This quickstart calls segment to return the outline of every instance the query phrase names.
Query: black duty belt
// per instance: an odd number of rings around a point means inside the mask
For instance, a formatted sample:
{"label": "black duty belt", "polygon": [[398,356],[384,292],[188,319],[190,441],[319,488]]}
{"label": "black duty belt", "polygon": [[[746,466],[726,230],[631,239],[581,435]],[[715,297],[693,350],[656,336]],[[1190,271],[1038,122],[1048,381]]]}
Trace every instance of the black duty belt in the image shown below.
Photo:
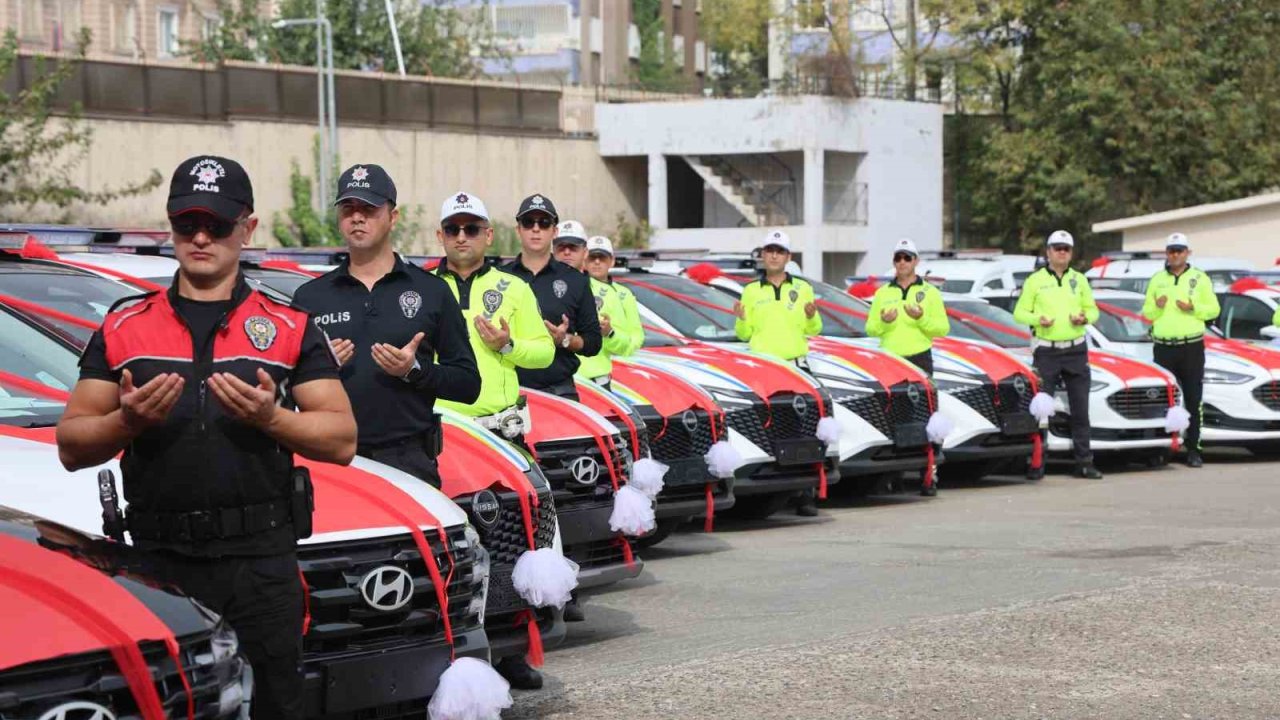
{"label": "black duty belt", "polygon": [[127,526],[134,540],[144,539],[186,542],[243,537],[290,526],[291,508],[289,499],[283,498],[276,501],[241,507],[223,508],[201,511],[175,512],[156,512],[128,508],[126,514]]}
{"label": "black duty belt", "polygon": [[1154,342],[1161,345],[1172,345],[1172,346],[1196,344],[1203,342],[1204,335],[1196,335],[1198,336],[1179,338],[1171,338],[1167,339],[1161,338],[1153,338]]}
{"label": "black duty belt", "polygon": [[367,456],[373,452],[394,448],[407,447],[418,447],[423,449],[429,457],[436,458],[441,451],[443,435],[439,415],[436,415],[436,427],[422,433],[411,435],[393,440],[383,442],[358,445],[357,454]]}

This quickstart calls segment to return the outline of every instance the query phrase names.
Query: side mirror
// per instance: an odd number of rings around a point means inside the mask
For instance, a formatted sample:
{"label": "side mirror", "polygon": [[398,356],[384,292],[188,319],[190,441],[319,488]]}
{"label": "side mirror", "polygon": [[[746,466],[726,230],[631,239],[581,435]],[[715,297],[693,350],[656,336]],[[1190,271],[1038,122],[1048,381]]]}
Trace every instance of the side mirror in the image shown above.
{"label": "side mirror", "polygon": [[1261,328],[1260,333],[1262,337],[1274,339],[1280,339],[1280,327],[1276,326],[1268,326]]}

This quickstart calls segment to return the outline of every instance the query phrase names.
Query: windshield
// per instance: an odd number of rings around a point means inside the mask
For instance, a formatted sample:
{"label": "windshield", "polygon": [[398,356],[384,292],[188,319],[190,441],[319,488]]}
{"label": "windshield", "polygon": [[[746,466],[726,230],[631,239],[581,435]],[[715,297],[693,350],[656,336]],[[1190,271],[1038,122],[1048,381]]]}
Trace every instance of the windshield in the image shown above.
{"label": "windshield", "polygon": [[819,312],[823,323],[822,334],[827,336],[852,338],[866,336],[865,320],[867,315],[868,305],[833,286],[823,282],[810,281],[817,299]]}
{"label": "windshield", "polygon": [[1019,325],[1013,318],[1012,313],[984,302],[956,300],[945,301],[950,322],[950,336],[963,339],[985,341],[1007,348],[1026,347],[1029,343],[1030,333],[1028,329]]}
{"label": "windshield", "polygon": [[733,342],[737,340],[734,328],[734,300],[725,294],[687,279],[678,277],[646,274],[635,276],[620,276],[616,278],[634,292],[638,302],[669,323],[684,336],[707,341]]}
{"label": "windshield", "polygon": [[76,353],[44,333],[7,311],[0,310],[0,423],[27,427],[54,424],[63,411],[64,403],[56,397],[61,393],[69,391],[78,379],[79,373]]}
{"label": "windshield", "polygon": [[[137,290],[105,278],[71,273],[51,273],[22,271],[0,273],[0,293],[90,322],[99,325],[110,307],[119,299],[137,294]],[[94,330],[63,320],[44,316],[45,321],[79,340],[82,344],[87,342]]]}
{"label": "windshield", "polygon": [[[1141,298],[1116,299],[1098,300],[1099,318],[1095,326],[1109,341],[1127,343],[1151,342],[1150,325],[1140,317],[1143,302]],[[1121,312],[1106,307],[1118,308]]]}
{"label": "windshield", "polygon": [[312,277],[292,272],[263,268],[245,268],[244,273],[247,277],[257,280],[265,286],[290,298],[294,295],[299,287],[312,279]]}

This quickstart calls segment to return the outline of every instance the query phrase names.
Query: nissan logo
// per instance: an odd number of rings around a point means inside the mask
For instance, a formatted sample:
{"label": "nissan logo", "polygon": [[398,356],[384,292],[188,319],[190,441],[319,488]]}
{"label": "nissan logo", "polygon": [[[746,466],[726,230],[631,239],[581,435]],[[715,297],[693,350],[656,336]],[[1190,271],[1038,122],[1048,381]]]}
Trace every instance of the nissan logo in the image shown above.
{"label": "nissan logo", "polygon": [[917,404],[920,399],[920,388],[915,384],[908,384],[906,393],[908,398],[912,404]]}
{"label": "nissan logo", "polygon": [[1025,395],[1028,389],[1026,377],[1019,374],[1014,376],[1013,385],[1016,392],[1020,395]]}
{"label": "nissan logo", "polygon": [[793,397],[792,404],[793,409],[798,415],[803,416],[808,413],[808,404],[804,395],[797,395]]}
{"label": "nissan logo", "polygon": [[685,410],[681,417],[682,423],[687,431],[691,433],[697,429],[698,425],[698,418],[696,413],[692,410]]}
{"label": "nissan logo", "polygon": [[1155,400],[1159,398],[1161,394],[1160,388],[1152,387],[1146,390],[1146,395],[1147,399],[1151,400]]}
{"label": "nissan logo", "polygon": [[389,612],[402,608],[410,601],[414,593],[412,578],[407,571],[395,566],[381,566],[367,573],[360,581],[359,588],[362,596],[367,604],[374,609]]}
{"label": "nissan logo", "polygon": [[471,509],[477,523],[486,529],[492,528],[499,520],[501,507],[498,497],[492,490],[486,489],[478,492],[472,497]]}
{"label": "nissan logo", "polygon": [[116,716],[104,706],[89,702],[81,701],[74,701],[59,705],[49,710],[39,717],[39,720],[116,720]]}
{"label": "nissan logo", "polygon": [[574,460],[569,467],[570,472],[574,480],[578,483],[585,486],[593,486],[597,483],[600,473],[600,465],[596,460],[588,456],[581,456]]}

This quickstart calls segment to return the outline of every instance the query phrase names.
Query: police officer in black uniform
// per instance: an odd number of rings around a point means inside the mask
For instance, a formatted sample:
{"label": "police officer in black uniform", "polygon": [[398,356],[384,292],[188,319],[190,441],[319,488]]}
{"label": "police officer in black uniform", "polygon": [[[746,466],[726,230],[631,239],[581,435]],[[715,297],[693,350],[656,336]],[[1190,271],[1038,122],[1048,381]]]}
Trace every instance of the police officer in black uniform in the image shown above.
{"label": "police officer in black uniform", "polygon": [[577,356],[594,356],[600,351],[602,343],[601,330],[588,275],[552,258],[553,243],[557,235],[558,216],[552,201],[539,193],[526,198],[519,207],[516,217],[523,252],[502,268],[530,284],[538,301],[544,321],[556,346],[556,355],[551,365],[543,370],[517,369],[521,385],[577,401],[578,397],[573,375],[581,364]]}
{"label": "police officer in black uniform", "polygon": [[346,464],[356,452],[356,426],[327,340],[302,311],[249,288],[239,271],[240,252],[257,227],[250,181],[240,164],[220,156],[197,156],[182,163],[173,175],[167,207],[179,269],[171,288],[118,302],[90,341],[81,359],[81,374],[57,431],[60,459],[71,471],[103,463],[123,450],[121,469],[129,506],[125,520],[134,544],[153,553],[157,574],[223,615],[235,630],[254,671],[253,718],[303,718],[301,647],[304,601],[295,549],[297,538],[310,535],[310,482],[304,470],[294,468],[293,452],[316,460]]}
{"label": "police officer in black uniform", "polygon": [[349,258],[332,271],[299,287],[294,301],[312,311],[315,320],[333,339],[334,351],[342,364],[341,379],[351,397],[359,430],[359,455],[396,467],[439,488],[440,483],[436,460],[443,436],[433,409],[436,398],[471,404],[481,391],[481,382],[462,312],[447,284],[437,276],[404,261],[392,248],[390,236],[398,218],[396,185],[381,166],[360,163],[346,170],[339,178],[336,201],[340,230],[348,246]]}

